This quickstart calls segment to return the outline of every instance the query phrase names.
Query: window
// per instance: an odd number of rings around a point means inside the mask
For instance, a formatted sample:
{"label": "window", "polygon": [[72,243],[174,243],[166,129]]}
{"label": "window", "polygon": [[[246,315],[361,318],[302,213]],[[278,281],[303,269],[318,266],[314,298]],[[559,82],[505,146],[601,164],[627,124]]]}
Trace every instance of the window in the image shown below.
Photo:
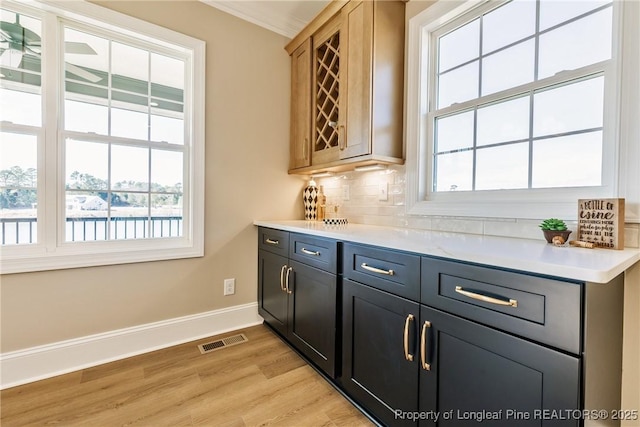
{"label": "window", "polygon": [[623,37],[633,38],[621,32],[623,2],[599,1],[571,2],[514,0],[453,4],[441,1],[411,20],[409,40],[408,158],[408,176],[414,180],[407,189],[415,199],[409,202],[412,213],[517,218],[539,218],[545,216],[576,217],[576,198],[618,197],[619,137],[621,126],[620,91],[625,83],[621,78],[621,49]]}
{"label": "window", "polygon": [[70,5],[73,9],[34,8],[3,1],[1,16],[3,46],[0,50],[1,79],[0,210],[3,273],[199,256],[203,254],[203,122],[204,43],[90,4]]}

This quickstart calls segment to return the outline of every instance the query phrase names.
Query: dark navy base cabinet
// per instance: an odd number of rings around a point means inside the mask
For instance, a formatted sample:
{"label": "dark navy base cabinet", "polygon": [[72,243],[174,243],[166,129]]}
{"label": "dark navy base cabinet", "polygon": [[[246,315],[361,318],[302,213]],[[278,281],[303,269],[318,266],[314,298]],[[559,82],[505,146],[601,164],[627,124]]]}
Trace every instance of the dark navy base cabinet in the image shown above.
{"label": "dark navy base cabinet", "polygon": [[336,335],[337,309],[336,242],[325,239],[319,239],[260,227],[260,234],[258,257],[258,312],[270,326],[284,337],[299,351],[318,367],[331,377],[335,377],[336,359]]}
{"label": "dark navy base cabinet", "polygon": [[619,420],[582,420],[582,411],[604,410],[613,415],[620,407],[622,342],[623,275],[618,276],[605,285],[543,276],[365,245],[260,228],[259,255],[259,311],[265,321],[325,373],[326,377],[378,424],[390,426],[419,426],[562,427],[620,426]]}
{"label": "dark navy base cabinet", "polygon": [[[420,319],[422,326],[428,321],[429,327],[425,329],[425,358],[430,370],[420,369],[420,411],[440,414],[439,426],[477,426],[480,419],[485,419],[482,425],[499,426],[578,426],[578,421],[569,417],[565,419],[545,419],[542,409],[564,415],[580,408],[580,364],[577,358],[422,305]],[[445,420],[443,414],[452,414]]]}

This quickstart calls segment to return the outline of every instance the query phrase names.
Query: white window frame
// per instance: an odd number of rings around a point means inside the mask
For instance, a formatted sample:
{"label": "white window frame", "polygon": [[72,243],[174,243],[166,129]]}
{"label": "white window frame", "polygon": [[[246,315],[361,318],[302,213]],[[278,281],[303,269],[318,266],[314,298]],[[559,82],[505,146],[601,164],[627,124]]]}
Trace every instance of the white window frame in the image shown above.
{"label": "white window frame", "polygon": [[[86,2],[67,2],[43,1],[26,4],[7,1],[2,6],[42,19],[43,42],[42,69],[50,71],[42,74],[42,103],[43,119],[38,148],[38,217],[37,244],[3,245],[0,263],[0,274],[141,262],[204,256],[204,230],[205,66],[205,42],[141,20]],[[183,201],[183,226],[182,237],[80,242],[65,242],[65,204],[64,137],[72,133],[63,131],[63,114],[46,115],[46,111],[64,111],[64,83],[62,79],[64,62],[59,52],[63,52],[62,26],[66,22],[75,22],[103,31],[115,31],[124,36],[179,53],[186,59],[184,114],[185,130],[185,148],[184,165],[185,177]],[[19,130],[21,125],[2,125],[5,131]],[[59,59],[48,52],[58,52]]]}
{"label": "white window frame", "polygon": [[409,20],[408,30],[407,61],[406,169],[407,177],[406,209],[409,215],[436,215],[466,217],[526,219],[538,219],[548,217],[559,217],[569,220],[575,220],[577,216],[577,198],[623,197],[627,199],[626,222],[640,222],[640,150],[638,142],[640,131],[637,121],[639,100],[638,79],[640,48],[637,43],[640,18],[640,9],[637,2],[614,0],[613,52],[614,58],[608,73],[614,77],[604,84],[615,86],[609,93],[614,95],[604,101],[610,104],[605,120],[603,183],[601,187],[455,192],[430,192],[432,149],[429,139],[428,110],[431,47],[429,34],[449,22],[477,7],[486,7],[487,0],[470,0],[464,3],[441,0]]}

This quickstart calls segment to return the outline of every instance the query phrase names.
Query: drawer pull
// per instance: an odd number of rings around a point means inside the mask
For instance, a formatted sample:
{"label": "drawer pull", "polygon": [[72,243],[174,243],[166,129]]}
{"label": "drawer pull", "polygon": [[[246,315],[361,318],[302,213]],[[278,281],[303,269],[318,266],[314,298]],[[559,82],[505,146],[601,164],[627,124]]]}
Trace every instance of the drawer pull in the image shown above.
{"label": "drawer pull", "polygon": [[425,321],[422,327],[421,334],[421,344],[420,348],[421,358],[421,366],[424,370],[429,371],[431,370],[431,364],[426,362],[427,356],[427,331],[431,326],[431,322]]}
{"label": "drawer pull", "polygon": [[279,243],[279,241],[277,240],[275,240],[268,238],[266,239],[266,243],[273,245],[278,245]]}
{"label": "drawer pull", "polygon": [[375,273],[387,275],[392,276],[395,274],[394,270],[390,269],[391,270],[385,270],[370,266],[365,263],[361,263],[361,268]]}
{"label": "drawer pull", "polygon": [[292,294],[292,292],[289,287],[289,282],[290,274],[293,269],[292,267],[289,267],[286,272],[285,285],[285,290],[288,294]]}
{"label": "drawer pull", "polygon": [[312,251],[305,249],[307,248],[302,248],[301,251],[302,252],[305,254],[315,256],[320,256],[320,252],[318,251]]}
{"label": "drawer pull", "polygon": [[285,270],[287,267],[286,263],[285,265],[282,266],[280,276],[280,286],[282,291],[285,292],[286,292],[286,290],[284,286],[284,274]]}
{"label": "drawer pull", "polygon": [[413,361],[414,358],[412,354],[409,353],[409,324],[413,321],[414,317],[412,314],[409,314],[405,320],[403,340],[403,347],[405,358],[408,361]]}
{"label": "drawer pull", "polygon": [[464,290],[461,286],[456,286],[454,291],[470,298],[493,304],[504,306],[509,306],[517,308],[518,304],[517,300],[512,299],[506,300],[496,298],[476,293]]}

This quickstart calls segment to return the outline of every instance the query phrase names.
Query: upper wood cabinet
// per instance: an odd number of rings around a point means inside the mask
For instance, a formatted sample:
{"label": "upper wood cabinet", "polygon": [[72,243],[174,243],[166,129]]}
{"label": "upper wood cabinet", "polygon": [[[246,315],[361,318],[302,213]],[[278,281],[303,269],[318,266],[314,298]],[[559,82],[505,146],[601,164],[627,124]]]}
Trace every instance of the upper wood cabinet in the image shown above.
{"label": "upper wood cabinet", "polygon": [[403,112],[404,46],[404,1],[352,1],[333,1],[297,36],[286,46],[292,61],[290,173],[313,173],[321,171],[352,170],[355,166],[379,163],[403,164]]}

